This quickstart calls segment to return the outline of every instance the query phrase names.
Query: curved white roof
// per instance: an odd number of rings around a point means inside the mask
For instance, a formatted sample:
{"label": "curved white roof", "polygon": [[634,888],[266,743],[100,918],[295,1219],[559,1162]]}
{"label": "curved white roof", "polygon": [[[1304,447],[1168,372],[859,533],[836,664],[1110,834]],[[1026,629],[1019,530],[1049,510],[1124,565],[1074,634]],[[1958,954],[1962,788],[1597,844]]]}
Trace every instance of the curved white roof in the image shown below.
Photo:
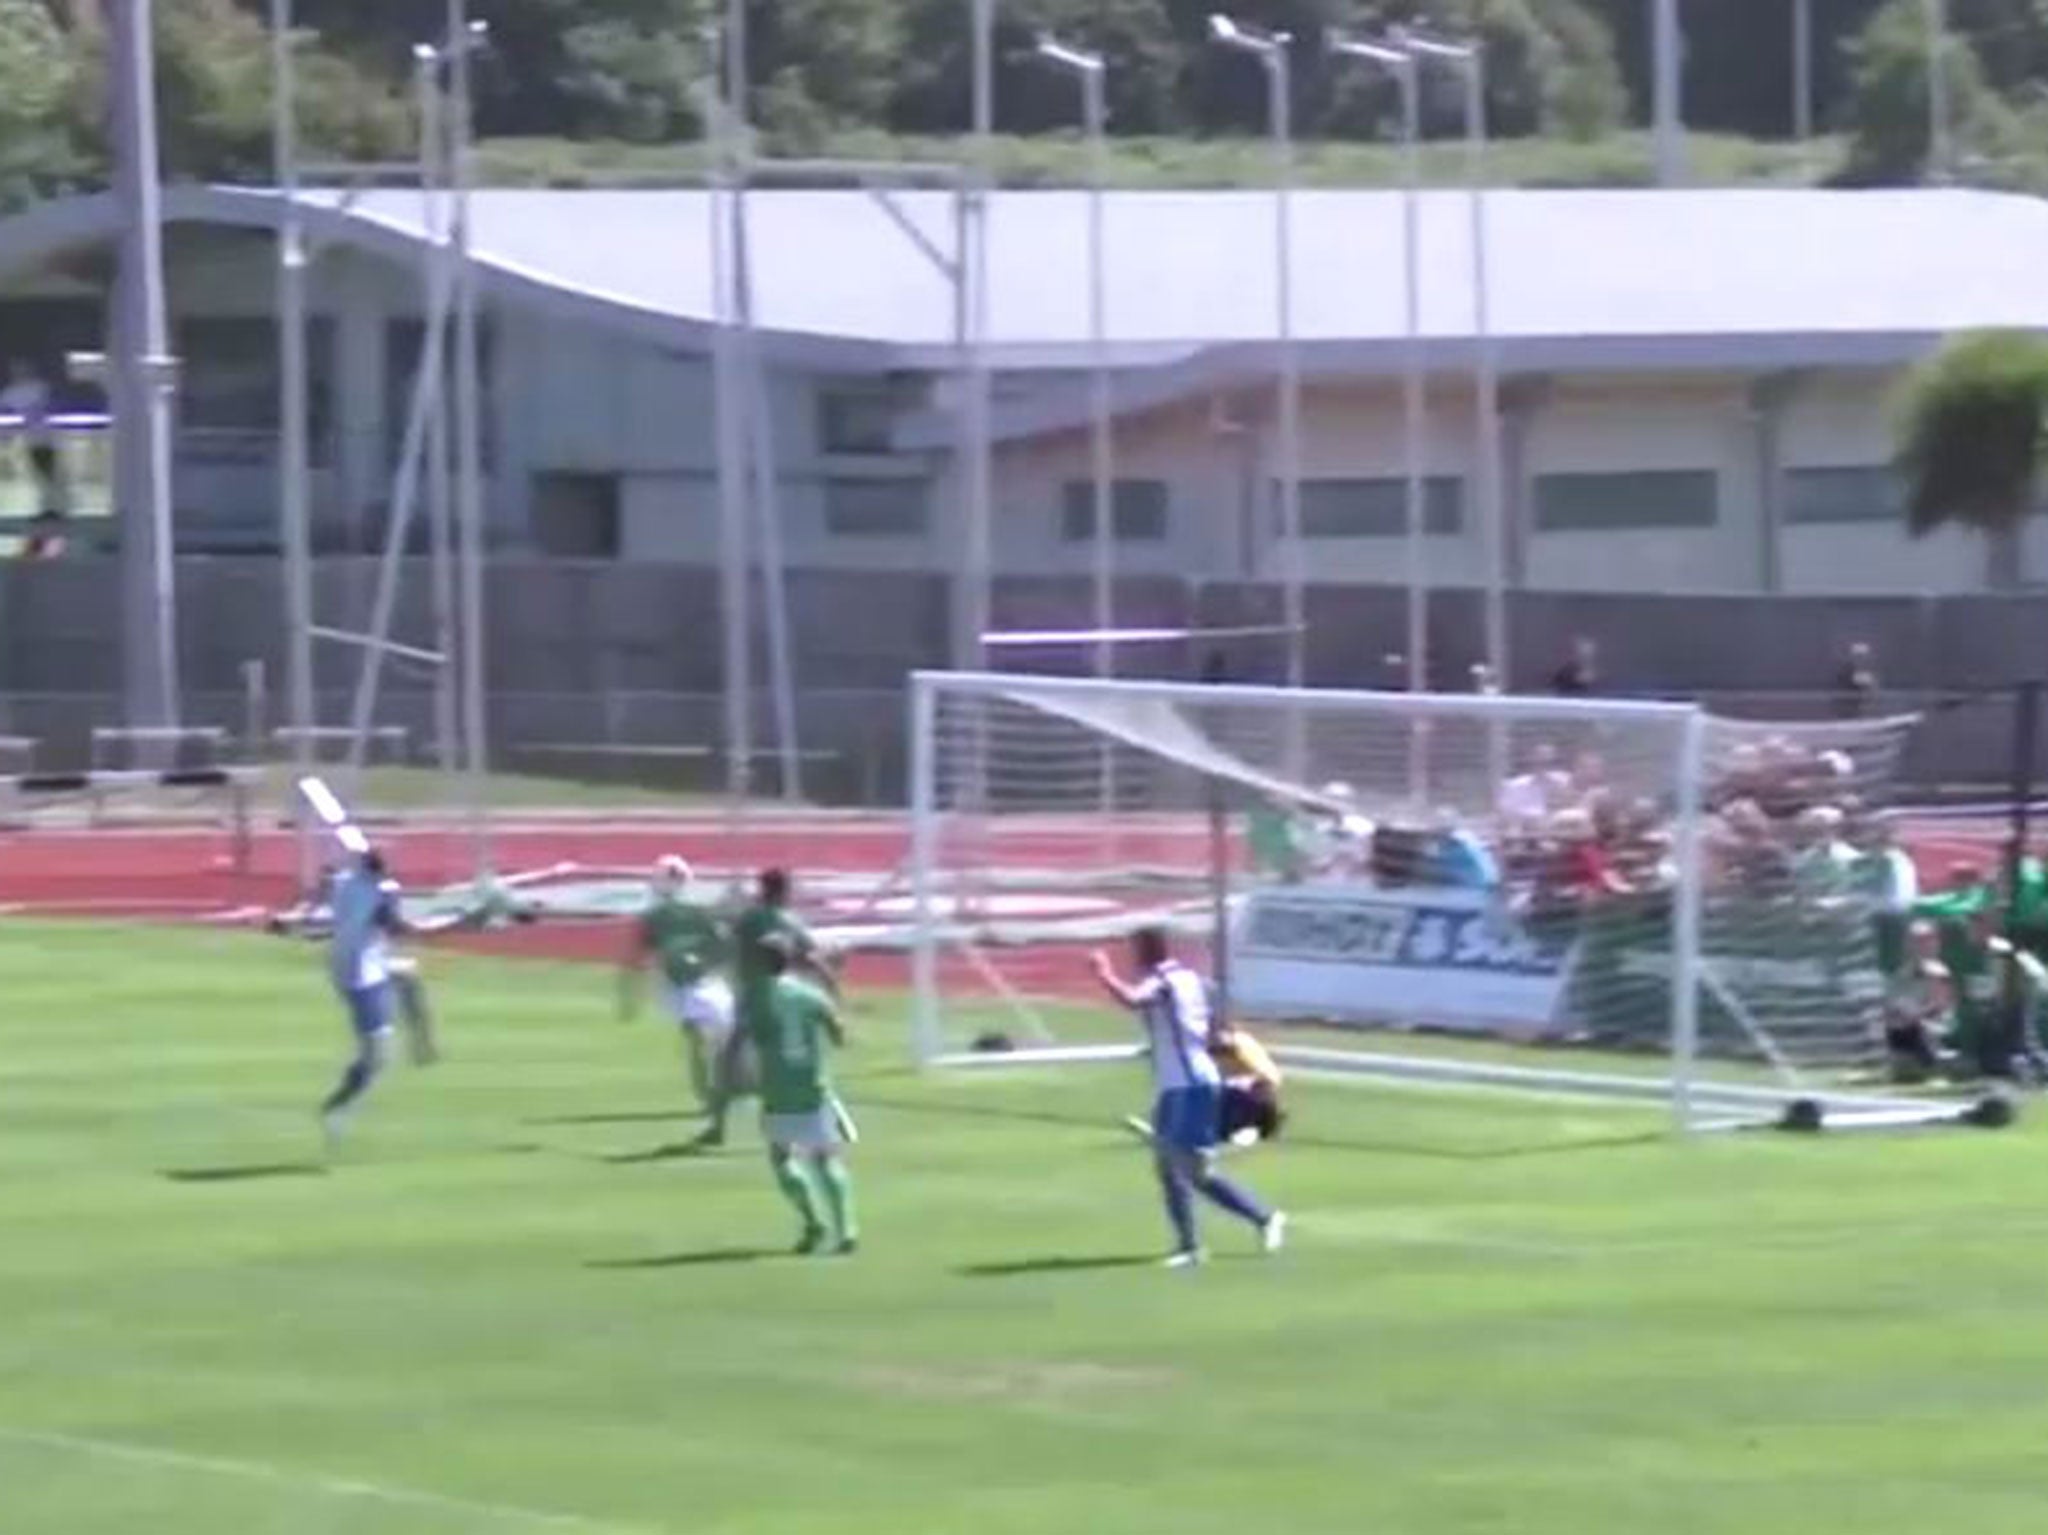
{"label": "curved white roof", "polygon": [[[1795,190],[1506,191],[1486,196],[1491,324],[1510,366],[1792,365],[1901,359],[1955,328],[2048,325],[2048,295],[2038,277],[2048,253],[2048,203],[2017,195],[1961,190],[1837,191]],[[707,192],[490,190],[474,195],[474,248],[500,289],[626,322],[693,329],[713,319]],[[952,286],[875,199],[860,191],[756,191],[746,201],[757,323],[786,339],[870,356],[879,345],[905,366],[934,361],[952,336]],[[1159,361],[1220,347],[1250,355],[1275,339],[1274,198],[1261,191],[1111,193],[1106,206],[1106,299],[1112,339],[1125,362]],[[1294,335],[1332,362],[1370,363],[1403,339],[1402,198],[1398,192],[1308,190],[1292,198]],[[1000,365],[1081,364],[1087,339],[1086,197],[1075,191],[998,192],[990,199],[990,337]],[[1470,201],[1459,191],[1421,194],[1421,326],[1439,347],[1465,348],[1473,333]],[[311,216],[321,235],[406,253],[422,235],[422,200],[416,192],[375,191],[344,206],[337,193],[310,194]],[[48,204],[0,223],[0,273],[64,245],[108,237],[116,211],[105,196]],[[281,199],[264,191],[182,188],[166,197],[168,219],[268,227]],[[949,192],[895,193],[896,207],[936,250],[951,254],[955,208]]]}

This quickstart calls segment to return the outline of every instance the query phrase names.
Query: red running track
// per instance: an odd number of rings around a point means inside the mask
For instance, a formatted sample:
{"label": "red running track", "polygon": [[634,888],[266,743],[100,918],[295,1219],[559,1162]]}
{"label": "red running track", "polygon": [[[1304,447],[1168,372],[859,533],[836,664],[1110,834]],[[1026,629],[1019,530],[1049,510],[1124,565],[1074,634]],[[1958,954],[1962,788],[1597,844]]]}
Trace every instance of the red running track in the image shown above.
{"label": "red running track", "polygon": [[[130,920],[251,922],[295,899],[295,842],[289,832],[260,832],[251,837],[246,868],[235,867],[235,843],[223,828],[19,830],[0,834],[0,910]],[[494,824],[491,836],[497,868],[513,872],[572,862],[593,869],[645,869],[665,853],[679,852],[706,869],[749,869],[782,864],[801,874],[806,868],[881,875],[902,866],[908,851],[907,823],[901,815],[855,818],[750,820],[740,829],[710,818],[653,824],[522,822]],[[619,922],[564,922],[483,934],[452,935],[445,941],[457,947],[530,956],[611,960],[624,942]],[[1929,886],[1940,885],[1959,863],[1995,872],[2003,826],[1986,821],[1907,821],[1903,836]],[[381,836],[402,879],[419,888],[465,878],[471,866],[468,837],[447,831],[396,829]],[[1117,829],[1116,851],[1131,862],[1198,857],[1204,832],[1198,825],[1158,823]],[[1079,827],[1032,840],[1032,858],[1042,863],[1099,866],[1104,850],[1099,827]],[[876,955],[857,964],[853,979],[886,984],[903,980],[901,959]],[[1079,955],[1060,954],[1056,967],[1083,991]]]}

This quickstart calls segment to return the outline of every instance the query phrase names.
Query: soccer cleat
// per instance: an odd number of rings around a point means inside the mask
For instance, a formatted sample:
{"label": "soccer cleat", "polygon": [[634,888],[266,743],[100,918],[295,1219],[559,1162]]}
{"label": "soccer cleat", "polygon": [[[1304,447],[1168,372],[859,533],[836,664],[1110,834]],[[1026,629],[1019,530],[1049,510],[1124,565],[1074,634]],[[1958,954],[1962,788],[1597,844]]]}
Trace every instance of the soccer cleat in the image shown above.
{"label": "soccer cleat", "polygon": [[1275,1210],[1259,1227],[1261,1250],[1267,1254],[1277,1253],[1284,1247],[1288,1218],[1285,1212]]}
{"label": "soccer cleat", "polygon": [[725,1135],[722,1129],[715,1127],[708,1127],[690,1142],[694,1147],[707,1150],[721,1148],[725,1143]]}
{"label": "soccer cleat", "polygon": [[1169,1269],[1182,1270],[1192,1269],[1201,1266],[1206,1260],[1206,1254],[1200,1247],[1177,1250],[1162,1261],[1162,1267]]}
{"label": "soccer cleat", "polygon": [[832,1255],[843,1257],[855,1255],[859,1249],[859,1240],[854,1237],[846,1237],[838,1241],[832,1249]]}
{"label": "soccer cleat", "polygon": [[804,1231],[793,1250],[795,1255],[804,1256],[816,1254],[823,1247],[826,1234],[823,1229],[814,1227]]}
{"label": "soccer cleat", "polygon": [[1140,1139],[1149,1143],[1154,1139],[1154,1129],[1150,1122],[1142,1116],[1127,1116],[1121,1121],[1122,1125]]}
{"label": "soccer cleat", "polygon": [[346,1113],[339,1109],[322,1111],[319,1116],[324,1150],[331,1157],[338,1149],[348,1124]]}

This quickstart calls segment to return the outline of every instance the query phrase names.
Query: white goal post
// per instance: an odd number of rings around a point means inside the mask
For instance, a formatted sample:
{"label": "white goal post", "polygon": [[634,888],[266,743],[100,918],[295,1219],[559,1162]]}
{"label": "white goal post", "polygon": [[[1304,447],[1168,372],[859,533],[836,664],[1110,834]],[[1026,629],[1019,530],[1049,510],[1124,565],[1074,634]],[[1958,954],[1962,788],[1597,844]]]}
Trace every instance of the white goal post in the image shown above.
{"label": "white goal post", "polygon": [[[1157,925],[1210,973],[1230,1016],[1271,1029],[1276,1056],[1303,1072],[1580,1095],[1667,1107],[1685,1129],[1821,1114],[1830,1125],[1953,1118],[1957,1105],[1887,1090],[1883,1054],[1881,806],[1912,719],[1759,724],[1712,719],[1695,704],[1330,690],[925,672],[913,678],[909,943],[915,1047],[924,1064],[989,1068],[1130,1058],[1129,1026],[1087,995],[1086,952]],[[1103,802],[1103,754],[1116,756],[1114,802]]]}

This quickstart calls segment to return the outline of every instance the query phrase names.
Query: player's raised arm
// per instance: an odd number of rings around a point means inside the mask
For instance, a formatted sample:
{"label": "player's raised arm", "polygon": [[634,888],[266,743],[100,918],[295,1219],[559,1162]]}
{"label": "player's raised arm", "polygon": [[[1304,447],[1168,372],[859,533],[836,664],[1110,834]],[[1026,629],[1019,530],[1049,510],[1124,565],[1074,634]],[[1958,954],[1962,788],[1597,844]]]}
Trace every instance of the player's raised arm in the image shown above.
{"label": "player's raised arm", "polygon": [[1091,956],[1091,965],[1094,976],[1103,990],[1122,1006],[1136,1010],[1142,1003],[1142,992],[1140,987],[1126,982],[1118,976],[1110,959],[1104,951],[1097,950]]}

